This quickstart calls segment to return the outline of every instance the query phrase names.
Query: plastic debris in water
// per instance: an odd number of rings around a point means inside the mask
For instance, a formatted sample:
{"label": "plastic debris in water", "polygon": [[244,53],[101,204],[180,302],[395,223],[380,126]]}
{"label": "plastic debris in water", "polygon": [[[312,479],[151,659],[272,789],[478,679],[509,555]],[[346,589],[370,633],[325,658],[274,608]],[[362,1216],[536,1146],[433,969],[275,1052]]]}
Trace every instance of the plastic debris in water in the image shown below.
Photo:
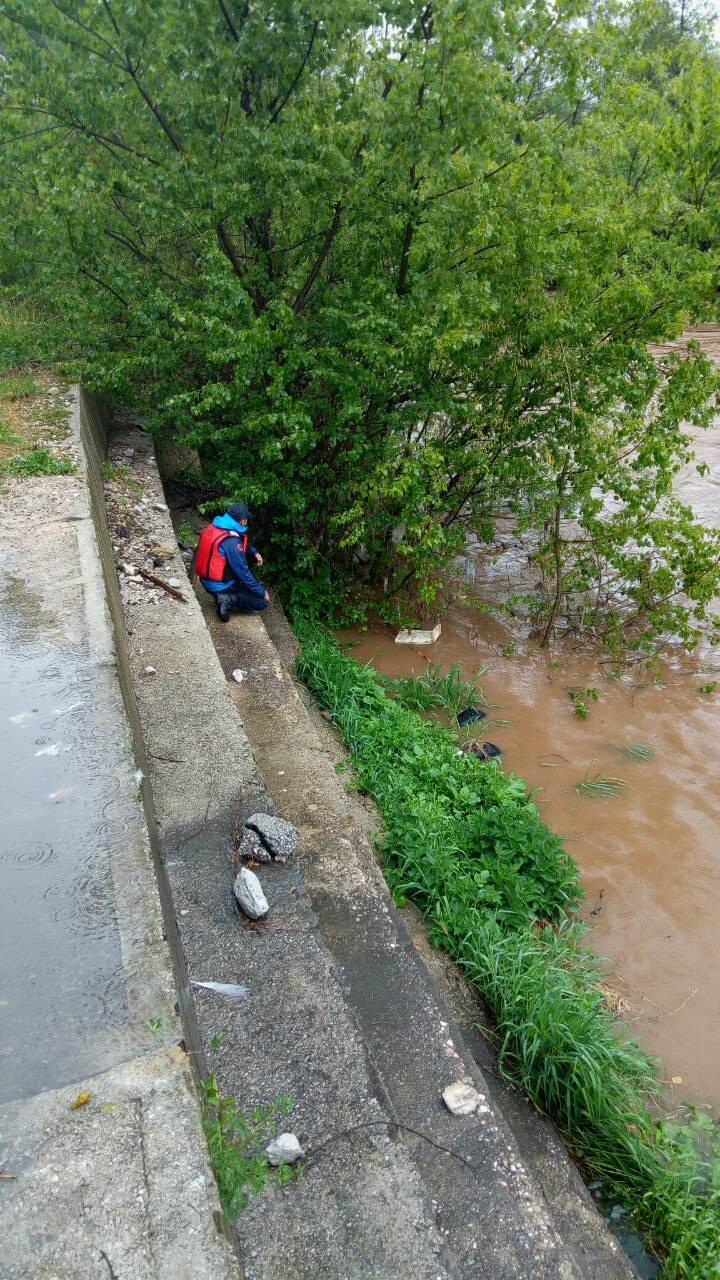
{"label": "plastic debris in water", "polygon": [[35,752],[35,757],[48,756],[57,756],[60,751],[60,744],[53,743]]}
{"label": "plastic debris in water", "polygon": [[470,742],[465,744],[461,750],[461,753],[473,755],[479,759],[483,760],[487,760],[495,758],[501,755],[501,748],[490,742]]}
{"label": "plastic debris in water", "polygon": [[11,723],[15,724],[20,727],[25,727],[31,722],[33,712],[23,712],[16,715],[9,717]]}
{"label": "plastic debris in water", "polygon": [[457,719],[458,725],[462,727],[476,722],[486,717],[486,712],[476,707],[469,707],[458,714]]}
{"label": "plastic debris in water", "polygon": [[209,981],[204,982],[200,981],[191,980],[191,986],[199,987],[237,999],[244,999],[249,993],[249,987],[237,984],[228,984]]}

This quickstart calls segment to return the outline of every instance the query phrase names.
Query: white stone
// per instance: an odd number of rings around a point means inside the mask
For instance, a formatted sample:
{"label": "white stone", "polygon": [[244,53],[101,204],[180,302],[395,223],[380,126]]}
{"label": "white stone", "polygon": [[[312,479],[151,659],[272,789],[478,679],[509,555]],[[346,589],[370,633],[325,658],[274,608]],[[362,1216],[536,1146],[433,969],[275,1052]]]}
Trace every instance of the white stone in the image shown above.
{"label": "white stone", "polygon": [[419,629],[409,628],[400,630],[397,634],[395,639],[395,643],[400,644],[419,644],[423,645],[436,643],[441,633],[441,623],[437,623],[433,629]]}
{"label": "white stone", "polygon": [[250,919],[259,919],[268,914],[269,905],[262,889],[261,883],[255,873],[246,868],[242,868],[236,878],[234,885],[234,894],[239,906]]}
{"label": "white stone", "polygon": [[164,512],[168,511],[167,504],[158,501],[152,503],[153,509],[160,512]]}
{"label": "white stone", "polygon": [[296,1136],[291,1133],[283,1133],[269,1143],[265,1150],[270,1164],[276,1166],[282,1163],[293,1164],[304,1157],[304,1152]]}
{"label": "white stone", "polygon": [[169,578],[167,581],[167,585],[177,589],[181,587],[182,583],[180,579],[174,578]]}
{"label": "white stone", "polygon": [[443,1090],[442,1097],[447,1108],[453,1115],[460,1116],[472,1115],[480,1111],[487,1111],[488,1108],[483,1106],[485,1099],[470,1083],[464,1080],[453,1082]]}

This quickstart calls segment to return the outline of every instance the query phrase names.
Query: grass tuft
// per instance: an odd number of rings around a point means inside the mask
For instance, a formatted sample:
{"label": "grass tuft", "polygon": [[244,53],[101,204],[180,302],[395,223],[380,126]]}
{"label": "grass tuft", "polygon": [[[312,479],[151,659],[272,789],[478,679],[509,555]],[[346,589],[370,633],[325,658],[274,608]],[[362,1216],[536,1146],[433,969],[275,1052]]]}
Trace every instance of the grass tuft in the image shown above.
{"label": "grass tuft", "polygon": [[418,712],[442,708],[453,721],[462,709],[472,706],[488,706],[478,681],[488,668],[481,667],[471,681],[465,681],[459,664],[454,664],[444,676],[439,665],[430,663],[422,676],[409,675],[397,678],[377,677],[387,694],[405,708]]}
{"label": "grass tuft", "polygon": [[47,448],[38,448],[25,453],[16,455],[2,464],[3,470],[7,473],[17,476],[28,476],[72,474],[76,471],[76,466],[70,459],[58,458]]}
{"label": "grass tuft", "polygon": [[632,743],[628,744],[616,743],[612,744],[623,757],[634,762],[645,762],[655,757],[656,753],[655,748],[648,744],[642,743]]}
{"label": "grass tuft", "polygon": [[39,389],[35,379],[28,375],[5,375],[0,378],[0,400],[10,401],[27,398],[36,394]]}
{"label": "grass tuft", "polygon": [[587,776],[574,786],[575,794],[599,797],[616,797],[629,786],[626,780],[599,773]]}

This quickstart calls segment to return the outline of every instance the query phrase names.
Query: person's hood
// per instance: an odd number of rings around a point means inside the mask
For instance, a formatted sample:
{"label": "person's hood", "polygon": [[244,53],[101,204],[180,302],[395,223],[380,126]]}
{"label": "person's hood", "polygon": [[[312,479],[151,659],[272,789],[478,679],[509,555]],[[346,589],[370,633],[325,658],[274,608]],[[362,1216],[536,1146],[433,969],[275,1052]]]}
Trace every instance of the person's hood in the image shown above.
{"label": "person's hood", "polygon": [[226,513],[220,516],[215,517],[213,521],[213,525],[218,528],[234,532],[240,534],[245,534],[248,528],[247,524],[241,525]]}

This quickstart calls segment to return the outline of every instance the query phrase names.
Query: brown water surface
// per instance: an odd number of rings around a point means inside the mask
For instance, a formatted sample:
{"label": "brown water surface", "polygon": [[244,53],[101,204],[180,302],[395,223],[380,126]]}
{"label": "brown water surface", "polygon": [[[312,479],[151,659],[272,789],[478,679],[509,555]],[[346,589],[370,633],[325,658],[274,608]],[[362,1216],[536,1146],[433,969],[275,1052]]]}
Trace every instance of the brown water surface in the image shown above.
{"label": "brown water surface", "polygon": [[[428,659],[446,669],[458,662],[468,678],[483,664],[489,668],[481,684],[494,709],[490,714],[511,723],[474,735],[493,740],[502,748],[504,765],[527,780],[546,821],[563,836],[580,867],[586,894],[583,916],[593,925],[589,943],[606,960],[607,982],[618,1005],[644,1047],[663,1058],[663,1071],[675,1098],[709,1102],[720,1108],[720,1011],[717,992],[720,961],[720,691],[703,695],[699,686],[720,676],[720,656],[700,652],[689,659],[670,655],[650,674],[640,666],[616,679],[601,655],[541,652],[528,638],[528,628],[522,615],[499,620],[473,607],[458,605],[442,617],[443,635],[435,645],[422,650],[394,644],[395,630],[378,624],[365,632],[343,632],[342,639],[354,641],[353,656],[389,674],[424,673]],[[528,543],[515,537],[510,522],[500,520],[495,544],[488,550],[470,542],[465,569],[479,597],[490,601],[526,588],[530,574]],[[704,478],[691,466],[678,478],[677,493],[707,524],[720,524],[720,422],[697,440],[697,453],[711,468]],[[597,772],[623,779],[629,785],[616,797],[577,796],[574,785]],[[576,716],[566,686],[596,687],[601,696],[584,722]],[[616,744],[646,743],[656,751],[651,760],[635,762],[624,757]],[[713,357],[720,360],[720,330],[702,330],[694,334]]]}

